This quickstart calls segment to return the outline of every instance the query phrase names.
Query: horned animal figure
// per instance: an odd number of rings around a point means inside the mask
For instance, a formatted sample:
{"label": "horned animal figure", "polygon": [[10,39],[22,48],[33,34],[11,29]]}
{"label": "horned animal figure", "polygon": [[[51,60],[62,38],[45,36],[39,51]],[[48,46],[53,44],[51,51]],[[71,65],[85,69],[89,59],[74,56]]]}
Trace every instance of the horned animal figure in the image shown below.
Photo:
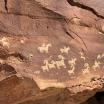
{"label": "horned animal figure", "polygon": [[69,47],[65,47],[60,49],[61,53],[66,53],[67,55],[70,49]]}
{"label": "horned animal figure", "polygon": [[72,58],[72,59],[68,61],[69,66],[70,64],[71,70],[68,70],[69,75],[70,74],[74,74],[75,66],[77,58],[76,60],[76,58]]}
{"label": "horned animal figure", "polygon": [[62,60],[56,61],[55,60],[57,68],[60,69],[62,67],[66,68],[65,62],[65,58],[61,55],[59,55],[58,58]]}
{"label": "horned animal figure", "polygon": [[49,51],[49,47],[53,46],[50,44],[46,44],[48,45],[44,44],[40,47],[38,47],[38,50],[42,53],[48,53]]}

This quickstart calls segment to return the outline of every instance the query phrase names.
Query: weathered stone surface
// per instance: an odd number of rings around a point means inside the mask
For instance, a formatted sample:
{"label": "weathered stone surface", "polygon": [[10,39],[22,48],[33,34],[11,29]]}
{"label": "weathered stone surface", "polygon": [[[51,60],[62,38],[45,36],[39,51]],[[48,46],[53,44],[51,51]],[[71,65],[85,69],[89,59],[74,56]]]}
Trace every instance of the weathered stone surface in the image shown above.
{"label": "weathered stone surface", "polygon": [[0,0],[0,12],[6,12],[5,4],[5,0]]}
{"label": "weathered stone surface", "polygon": [[[104,69],[104,26],[103,11],[99,11],[102,7],[103,3],[99,4],[99,7],[95,6],[97,3],[90,2],[91,0],[81,3],[80,0],[75,1],[69,0],[61,0],[60,2],[57,0],[2,0],[0,3],[0,82],[0,99],[3,104],[34,104],[32,103],[41,104],[79,104],[84,102],[94,95],[97,92],[103,90],[104,84],[104,73],[103,75]],[[97,12],[102,16],[100,16],[88,8],[93,8]],[[82,5],[89,6],[85,8]]]}
{"label": "weathered stone surface", "polygon": [[104,8],[104,4],[103,0],[86,0],[88,1],[84,0],[69,0],[76,3],[77,6],[79,4],[80,6],[80,4],[84,6],[86,8],[90,8],[88,9],[96,12],[97,15],[98,13],[98,15],[103,17],[104,15],[104,10],[103,6]]}
{"label": "weathered stone surface", "polygon": [[20,78],[14,75],[14,76],[9,77],[5,79],[0,82],[0,102],[1,104],[5,104],[9,103],[7,104],[15,103],[15,102],[23,99],[34,95],[38,93],[39,92],[39,88],[38,87],[34,81],[29,79],[30,78]]}

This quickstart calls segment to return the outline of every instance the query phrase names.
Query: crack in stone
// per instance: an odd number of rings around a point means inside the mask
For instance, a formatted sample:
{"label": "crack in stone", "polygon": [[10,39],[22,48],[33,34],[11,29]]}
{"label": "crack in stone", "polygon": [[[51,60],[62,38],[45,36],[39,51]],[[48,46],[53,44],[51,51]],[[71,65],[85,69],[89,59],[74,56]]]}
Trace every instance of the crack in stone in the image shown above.
{"label": "crack in stone", "polygon": [[7,12],[8,13],[7,1],[8,0],[4,0],[5,4],[5,9]]}
{"label": "crack in stone", "polygon": [[78,3],[80,2],[75,2],[72,0],[67,0],[68,3],[72,6],[77,6],[78,7],[89,11],[96,15],[98,17],[102,19],[104,19],[104,16],[103,16],[99,14],[92,8],[85,5]]}

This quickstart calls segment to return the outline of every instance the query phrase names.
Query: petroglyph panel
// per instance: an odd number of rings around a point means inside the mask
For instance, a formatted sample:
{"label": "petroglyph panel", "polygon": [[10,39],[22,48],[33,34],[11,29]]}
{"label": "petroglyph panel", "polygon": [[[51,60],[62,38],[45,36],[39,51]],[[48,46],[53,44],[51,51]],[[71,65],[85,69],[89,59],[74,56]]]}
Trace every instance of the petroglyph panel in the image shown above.
{"label": "petroglyph panel", "polygon": [[[76,51],[73,46],[72,47],[70,43],[64,45],[60,45],[57,39],[55,41],[55,38],[52,39],[52,38],[45,37],[45,40],[42,36],[38,38],[32,40],[28,37],[18,37],[17,39],[13,38],[10,38],[9,36],[4,38],[2,36],[1,39],[0,44],[3,45],[2,41],[3,42],[6,43],[5,48],[10,50],[8,51],[7,49],[7,61],[4,61],[6,60],[0,58],[1,62],[2,63],[4,64],[8,62],[8,63],[20,71],[23,70],[24,73],[28,71],[26,71],[29,67],[29,73],[34,74],[34,76],[47,77],[49,77],[49,79],[66,80],[67,80],[70,78],[78,77],[80,74],[86,76],[87,74],[91,74],[93,71],[96,72],[104,68],[104,52],[95,54],[93,58],[93,53],[92,55],[92,59],[88,58],[89,57],[86,52],[79,50]],[[40,41],[40,43],[36,42],[39,41]],[[7,44],[7,43],[9,43],[8,47]],[[14,52],[16,51],[17,53]],[[23,69],[20,68],[22,67]],[[11,43],[12,41],[12,45]],[[56,43],[57,41],[57,45]],[[4,50],[3,48],[2,50]],[[42,40],[44,41],[41,41]]]}
{"label": "petroglyph panel", "polygon": [[[67,70],[67,72],[69,76],[74,75],[75,75],[75,71],[78,70],[78,63],[81,59],[83,61],[80,63],[84,63],[82,65],[82,67],[79,67],[83,70],[79,73],[82,73],[83,75],[90,74],[92,69],[93,70],[95,71],[101,69],[102,67],[100,66],[101,64],[100,60],[104,57],[104,54],[103,53],[101,54],[96,55],[96,59],[92,62],[94,64],[90,65],[89,62],[88,63],[87,59],[84,53],[80,51],[78,53],[79,55],[78,60],[76,57],[72,58],[74,57],[70,55],[69,51],[71,51],[71,48],[69,47],[64,46],[64,48],[60,47],[62,48],[59,48],[60,55],[57,54],[57,58],[53,59],[55,60],[51,59],[50,61],[45,59],[44,59],[43,63],[44,63],[43,67],[42,65],[41,68],[43,71],[44,72],[49,72],[50,70],[54,70],[53,69],[58,71],[59,69],[63,70]],[[51,56],[53,56],[52,53]]]}

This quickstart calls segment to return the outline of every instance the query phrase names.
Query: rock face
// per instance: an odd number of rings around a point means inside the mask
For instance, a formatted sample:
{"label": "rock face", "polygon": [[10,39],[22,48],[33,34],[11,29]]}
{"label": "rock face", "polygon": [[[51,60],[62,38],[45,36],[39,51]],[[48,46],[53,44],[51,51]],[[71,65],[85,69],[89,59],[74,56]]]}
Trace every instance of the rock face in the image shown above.
{"label": "rock face", "polygon": [[97,93],[95,92],[103,91],[104,85],[104,32],[104,10],[103,12],[104,1],[102,0],[67,0],[6,0],[1,0],[0,3],[0,100],[1,104],[80,104],[84,102]]}

